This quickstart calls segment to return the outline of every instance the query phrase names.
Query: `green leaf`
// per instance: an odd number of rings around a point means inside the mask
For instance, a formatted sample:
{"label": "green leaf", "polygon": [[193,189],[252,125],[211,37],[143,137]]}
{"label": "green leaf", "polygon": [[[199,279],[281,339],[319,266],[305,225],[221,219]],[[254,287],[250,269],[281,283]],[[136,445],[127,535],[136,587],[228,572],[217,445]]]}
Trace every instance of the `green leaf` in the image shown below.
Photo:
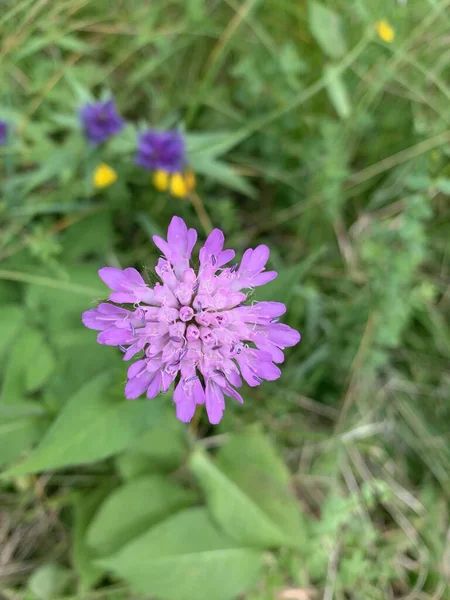
{"label": "green leaf", "polygon": [[128,582],[136,590],[170,600],[231,600],[257,582],[261,565],[261,553],[252,549],[239,547],[216,529],[210,520],[205,509],[193,508],[185,510],[161,523],[130,543],[121,551],[109,558],[97,561],[103,566],[112,570]]}
{"label": "green leaf", "polygon": [[437,179],[434,183],[434,184],[438,190],[440,192],[445,195],[450,195],[450,179],[448,178],[442,177]]}
{"label": "green leaf", "polygon": [[242,544],[264,548],[280,546],[301,546],[304,541],[305,529],[299,505],[290,488],[290,476],[285,466],[266,437],[257,431],[251,430],[242,434],[232,436],[230,440],[220,451],[214,464],[202,450],[196,450],[192,455],[189,466],[206,495],[208,507],[216,521],[226,533]]}
{"label": "green leaf", "polygon": [[111,249],[114,239],[111,218],[109,213],[102,212],[83,218],[80,222],[76,223],[69,228],[64,237],[62,243],[64,255],[66,261],[74,261],[84,257],[89,254],[93,254],[99,256],[103,256]]}
{"label": "green leaf", "polygon": [[293,295],[296,285],[300,283],[301,279],[309,272],[312,267],[326,251],[326,247],[322,246],[309,253],[308,257],[296,265],[285,268],[279,271],[277,278],[267,284],[256,289],[251,299],[262,301],[280,301],[288,304]]}
{"label": "green leaf", "polygon": [[28,581],[28,586],[31,592],[41,600],[50,600],[62,595],[70,582],[72,575],[69,570],[56,564],[51,563],[39,567],[31,576]]}
{"label": "green leaf", "polygon": [[122,478],[127,481],[130,481],[144,475],[157,471],[149,459],[149,457],[144,454],[132,451],[126,451],[118,456],[115,460],[116,467]]}
{"label": "green leaf", "polygon": [[341,76],[335,67],[329,65],[325,67],[324,71],[327,83],[326,86],[328,95],[337,113],[341,119],[347,119],[351,113],[351,102],[348,94],[347,89]]}
{"label": "green leaf", "polygon": [[341,58],[346,52],[346,44],[343,36],[340,16],[336,12],[320,3],[313,0],[309,2],[308,18],[309,26],[311,33],[323,51],[332,58]]}
{"label": "green leaf", "polygon": [[25,393],[36,391],[47,381],[55,366],[52,353],[41,332],[28,326],[16,339],[7,362],[7,366],[0,398],[0,403],[10,404],[22,399]]}
{"label": "green leaf", "polygon": [[20,328],[24,320],[24,311],[18,306],[10,304],[12,305],[4,305],[0,311],[0,329],[1,333],[0,338],[0,360],[2,364],[4,363],[3,358],[4,355],[12,343]]}
{"label": "green leaf", "polygon": [[87,532],[87,543],[99,554],[106,555],[114,553],[132,539],[155,524],[177,511],[193,504],[198,496],[194,493],[186,490],[170,480],[160,475],[152,475],[135,480],[112,492],[99,509]]}
{"label": "green leaf", "polygon": [[93,517],[99,507],[111,490],[111,484],[97,488],[90,493],[82,492],[78,492],[74,493],[72,501],[74,512],[74,516],[72,534],[72,553],[73,563],[79,579],[79,592],[83,593],[95,585],[102,575],[104,570],[94,563],[96,557],[95,552],[86,544],[86,532]]}
{"label": "green leaf", "polygon": [[[16,310],[22,310],[18,305],[21,301],[22,296],[20,288],[15,283],[7,281],[0,280],[0,306],[2,306],[2,311],[7,311],[12,308]],[[2,317],[0,311],[0,323],[3,331],[3,327],[9,322],[6,315]],[[5,343],[3,339],[0,342],[0,348],[3,348]],[[13,320],[15,320],[13,316]]]}
{"label": "green leaf", "polygon": [[233,190],[235,190],[251,198],[255,196],[255,190],[247,181],[227,164],[203,155],[199,155],[191,159],[191,164],[192,168],[196,173],[203,174],[221,183],[225,186]]}
{"label": "green leaf", "polygon": [[82,387],[88,381],[99,374],[122,364],[120,352],[115,348],[103,346],[96,343],[95,332],[79,327],[78,330],[68,331],[66,330],[54,335],[52,341],[58,353],[58,367],[47,384],[45,391],[45,398],[46,404],[56,411],[67,402],[68,398]]}
{"label": "green leaf", "polygon": [[41,338],[41,342],[37,352],[29,363],[25,372],[25,386],[26,392],[31,393],[40,389],[46,382],[55,369],[55,360],[52,352],[49,346]]}
{"label": "green leaf", "polygon": [[241,136],[236,134],[236,132],[218,132],[214,133],[190,133],[186,134],[187,150],[191,161],[201,157],[205,157],[210,159],[215,158],[225,153],[241,141]]}
{"label": "green leaf", "polygon": [[35,418],[8,418],[4,417],[0,410],[0,464],[5,464],[11,462],[23,452],[28,449],[44,434],[47,424],[46,420],[34,417]]}
{"label": "green leaf", "polygon": [[116,459],[116,463],[120,472],[125,479],[130,479],[145,473],[170,472],[179,466],[187,450],[185,440],[185,429],[183,424],[175,418],[172,407],[170,407],[161,418],[158,428],[144,433],[131,448]]}
{"label": "green leaf", "polygon": [[144,400],[128,401],[111,393],[110,388],[113,373],[104,373],[82,387],[66,404],[37,449],[27,460],[6,472],[6,476],[31,473],[73,465],[88,463],[116,454],[132,444],[137,435],[155,425],[158,421],[161,409],[161,400],[148,401]]}
{"label": "green leaf", "polygon": [[[66,264],[64,267],[68,277],[60,282],[67,285],[68,289],[56,289],[45,285],[31,284],[27,286],[25,300],[28,310],[41,319],[43,324],[50,335],[51,340],[57,336],[61,336],[61,332],[67,333],[68,330],[80,330],[81,312],[95,306],[95,301],[106,298],[108,294],[106,286],[100,281],[96,270],[91,266]],[[71,284],[83,286],[87,289],[86,294],[73,293],[70,288]],[[92,289],[92,294],[89,293],[88,289]]]}

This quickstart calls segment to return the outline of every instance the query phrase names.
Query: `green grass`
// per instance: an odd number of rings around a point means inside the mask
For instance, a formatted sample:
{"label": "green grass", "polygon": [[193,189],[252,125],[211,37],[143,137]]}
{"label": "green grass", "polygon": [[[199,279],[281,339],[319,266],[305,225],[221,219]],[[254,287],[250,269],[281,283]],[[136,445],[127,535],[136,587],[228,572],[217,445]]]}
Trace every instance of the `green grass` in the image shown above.
{"label": "green grass", "polygon": [[[339,23],[312,22],[309,3],[284,0],[171,0],[167,2],[63,0],[6,2],[0,17],[0,114],[13,128],[8,145],[0,148],[0,443],[0,461],[5,470],[28,454],[69,400],[86,382],[114,361],[119,370],[112,394],[119,399],[126,372],[112,349],[97,347],[93,333],[82,330],[78,315],[103,294],[95,269],[106,264],[151,270],[157,255],[150,236],[164,232],[172,215],[179,214],[204,237],[211,225],[220,227],[237,253],[263,242],[271,247],[271,265],[281,276],[254,297],[285,301],[288,323],[302,332],[302,344],[287,352],[281,380],[244,392],[244,406],[228,404],[223,423],[213,429],[202,416],[196,432],[197,444],[215,450],[227,444],[228,436],[258,422],[286,461],[308,532],[304,547],[268,549],[260,577],[244,595],[247,600],[295,599],[382,600],[389,598],[444,599],[448,597],[450,466],[449,284],[450,106],[449,0],[360,0],[323,2],[339,16]],[[176,454],[175,480],[192,487],[184,453],[171,438],[193,445],[192,432],[179,431],[169,418],[169,432],[143,448],[91,464],[0,481],[0,593],[8,599],[65,598],[131,598],[135,592],[122,580],[105,574],[88,586],[91,566],[80,566],[85,527],[105,494],[144,468],[143,455],[160,465]],[[147,126],[182,127],[187,133],[197,180],[196,197],[179,200],[154,190],[148,176],[133,165],[136,131]],[[77,110],[87,99],[113,93],[121,112],[132,125],[104,149],[90,151],[78,128]],[[102,159],[118,172],[118,183],[98,193],[91,188],[92,171]],[[376,36],[375,22],[386,18],[395,29],[395,41],[387,45]],[[90,505],[76,504],[79,497],[89,496]]]}

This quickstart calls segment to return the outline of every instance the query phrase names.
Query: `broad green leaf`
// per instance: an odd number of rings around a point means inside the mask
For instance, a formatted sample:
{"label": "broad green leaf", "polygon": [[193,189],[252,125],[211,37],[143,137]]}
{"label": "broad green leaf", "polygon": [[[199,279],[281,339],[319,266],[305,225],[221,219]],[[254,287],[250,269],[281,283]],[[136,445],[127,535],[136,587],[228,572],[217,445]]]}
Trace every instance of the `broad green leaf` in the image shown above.
{"label": "broad green leaf", "polygon": [[185,437],[185,429],[182,423],[175,418],[172,407],[162,416],[157,429],[145,432],[129,450],[117,457],[116,462],[117,468],[124,479],[132,479],[148,473],[167,473],[177,468],[181,463],[187,451]]}
{"label": "broad green leaf", "polygon": [[289,474],[285,466],[266,437],[257,431],[251,430],[242,434],[232,436],[231,440],[221,449],[214,464],[202,450],[195,450],[190,461],[190,468],[198,480],[206,496],[208,507],[215,520],[227,534],[242,544],[264,548],[283,546],[298,547],[304,542],[305,530],[300,506],[291,489]]}
{"label": "broad green leaf", "polygon": [[72,578],[72,574],[70,570],[54,563],[41,565],[31,576],[28,581],[28,586],[30,590],[35,596],[41,600],[49,600],[61,596],[66,589]]}
{"label": "broad green leaf", "polygon": [[345,38],[343,37],[341,19],[339,15],[332,9],[318,2],[311,0],[309,3],[308,17],[309,27],[311,33],[324,52],[332,58],[341,58],[346,52],[346,47]]}
{"label": "broad green leaf", "polygon": [[55,369],[55,358],[48,344],[42,339],[38,350],[32,358],[27,366],[25,373],[25,388],[27,393],[31,393],[40,389],[46,382]]}
{"label": "broad green leaf", "polygon": [[103,566],[111,570],[128,582],[135,590],[169,600],[232,600],[257,582],[261,565],[261,552],[238,546],[217,530],[210,520],[206,510],[201,508],[193,508],[185,510],[157,525],[136,539],[112,557],[98,561]]}
{"label": "broad green leaf", "polygon": [[191,159],[191,165],[193,170],[197,173],[203,174],[221,183],[228,188],[238,191],[249,197],[254,197],[255,191],[253,187],[247,182],[245,178],[240,175],[227,164],[203,155],[199,155]]}
{"label": "broad green leaf", "polygon": [[0,413],[0,464],[5,464],[11,462],[23,452],[31,447],[44,434],[47,424],[47,420],[36,417],[25,417],[7,418]]}
{"label": "broad green leaf", "polygon": [[[8,281],[0,280],[0,306],[2,306],[0,313],[4,310],[6,311],[12,307],[20,310],[19,304],[21,301],[21,293],[18,287],[15,283]],[[2,317],[0,316],[0,323],[2,326],[2,331],[4,326],[8,320],[6,316]],[[2,347],[4,343],[2,339],[0,342],[0,347]],[[14,315],[11,320],[15,320]]]}
{"label": "broad green leaf", "polygon": [[74,513],[72,533],[72,555],[73,563],[79,579],[78,591],[83,593],[95,585],[105,570],[94,563],[96,557],[95,552],[86,544],[86,532],[93,517],[99,507],[111,490],[111,485],[97,487],[93,492],[84,492],[78,491],[74,493],[72,502]]}
{"label": "broad green leaf", "polygon": [[8,348],[13,345],[16,336],[24,320],[24,311],[18,306],[12,304],[2,306],[0,310],[0,359],[1,363],[0,370],[2,371],[2,366],[4,362],[3,358],[7,353]]}
{"label": "broad green leaf", "polygon": [[341,119],[347,119],[351,113],[351,102],[345,85],[341,75],[336,70],[333,66],[327,66],[324,71],[327,82],[327,93],[337,113]]}
{"label": "broad green leaf", "polygon": [[[81,312],[95,306],[98,301],[107,297],[109,291],[99,278],[96,269],[91,266],[82,266],[68,264],[64,266],[68,278],[62,280],[62,285],[66,284],[68,289],[58,289],[44,285],[31,284],[27,286],[25,298],[26,306],[35,315],[40,318],[42,324],[50,334],[52,339],[57,336],[61,336],[61,332],[67,332],[74,329],[79,330],[81,321]],[[86,287],[86,293],[73,293],[70,288],[70,284]]]}
{"label": "broad green leaf", "polygon": [[162,400],[138,400],[130,402],[111,392],[111,383],[114,379],[114,374],[110,372],[98,376],[80,389],[66,404],[37,449],[27,460],[8,471],[6,475],[25,474],[91,462],[116,454],[132,444],[137,435],[157,424],[160,414]]}
{"label": "broad green leaf", "polygon": [[225,153],[233,147],[240,141],[240,137],[236,135],[236,132],[219,132],[215,133],[190,133],[186,134],[187,149],[189,154],[190,160],[194,159],[195,160],[200,157],[205,157],[210,159],[215,158]]}
{"label": "broad green leaf", "polygon": [[88,381],[97,375],[122,364],[122,355],[118,349],[99,345],[96,341],[96,332],[81,327],[71,332],[63,331],[53,337],[52,342],[57,350],[58,358],[58,366],[45,388],[45,402],[51,409],[58,411],[63,404]]}
{"label": "broad green leaf", "polygon": [[434,184],[441,194],[450,195],[450,178],[440,177],[434,183]]}
{"label": "broad green leaf", "polygon": [[172,407],[168,407],[161,419],[158,428],[144,433],[129,450],[118,457],[115,461],[120,472],[125,479],[130,479],[146,473],[169,472],[178,467],[186,453],[185,428],[183,424],[175,418]]}
{"label": "broad green leaf", "polygon": [[105,555],[111,554],[117,551],[128,542],[155,524],[177,511],[193,504],[197,497],[195,493],[186,490],[169,479],[159,475],[152,475],[135,480],[112,492],[100,507],[87,532],[87,542],[98,554]]}
{"label": "broad green leaf", "polygon": [[115,464],[118,472],[123,480],[128,481],[132,480],[144,475],[157,471],[153,466],[147,455],[130,450],[119,455],[115,460]]}
{"label": "broad green leaf", "polygon": [[0,403],[10,404],[22,399],[26,393],[36,391],[47,381],[55,366],[52,353],[41,332],[35,328],[27,327],[16,338],[8,359],[4,380],[0,397]]}
{"label": "broad green leaf", "polygon": [[84,257],[89,254],[99,256],[104,256],[112,247],[114,239],[110,214],[105,212],[94,214],[84,218],[70,227],[64,236],[62,244],[64,255],[66,261],[74,261]]}
{"label": "broad green leaf", "polygon": [[109,142],[108,147],[108,151],[113,155],[121,156],[134,153],[136,148],[136,140],[138,133],[135,124],[127,123],[123,130],[112,138]]}
{"label": "broad green leaf", "polygon": [[41,417],[46,416],[47,412],[42,406],[41,404],[33,400],[24,400],[26,401],[16,402],[13,404],[0,404],[0,422],[4,422],[10,420],[33,417]]}

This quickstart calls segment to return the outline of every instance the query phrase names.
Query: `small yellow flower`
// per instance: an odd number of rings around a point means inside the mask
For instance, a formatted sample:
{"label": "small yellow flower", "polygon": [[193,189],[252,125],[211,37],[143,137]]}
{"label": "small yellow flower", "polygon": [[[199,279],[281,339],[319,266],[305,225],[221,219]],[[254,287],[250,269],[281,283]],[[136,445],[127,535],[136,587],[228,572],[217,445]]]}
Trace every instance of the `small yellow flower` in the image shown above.
{"label": "small yellow flower", "polygon": [[156,189],[163,192],[169,190],[172,196],[180,198],[184,197],[195,188],[196,181],[195,176],[192,170],[189,170],[183,173],[177,173],[171,174],[165,171],[160,170],[153,173],[153,183]]}
{"label": "small yellow flower", "polygon": [[178,197],[185,197],[188,191],[188,187],[183,175],[179,173],[175,173],[171,178],[170,183],[170,192],[173,196]]}
{"label": "small yellow flower", "polygon": [[117,179],[117,173],[108,165],[102,162],[96,169],[94,173],[93,180],[94,188],[99,189],[105,188],[113,184]]}
{"label": "small yellow flower", "polygon": [[395,37],[395,31],[388,21],[384,20],[381,20],[376,23],[376,30],[378,35],[381,40],[387,43],[391,43]]}
{"label": "small yellow flower", "polygon": [[159,170],[161,171],[156,171],[153,176],[153,183],[157,190],[161,191],[165,191],[168,189],[169,175],[167,172],[163,171]]}

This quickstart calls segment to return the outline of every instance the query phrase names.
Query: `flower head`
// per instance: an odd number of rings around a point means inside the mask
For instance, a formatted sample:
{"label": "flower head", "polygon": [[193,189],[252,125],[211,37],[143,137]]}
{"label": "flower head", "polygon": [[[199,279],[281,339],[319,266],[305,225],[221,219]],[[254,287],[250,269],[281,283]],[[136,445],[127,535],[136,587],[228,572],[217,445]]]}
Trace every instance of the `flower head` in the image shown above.
{"label": "flower head", "polygon": [[[122,269],[106,267],[99,270],[99,275],[112,291],[108,301],[82,314],[85,327],[100,331],[97,339],[100,344],[118,346],[124,353],[124,360],[129,360],[139,353],[143,356],[129,367],[125,395],[129,399],[137,398],[146,392],[148,399],[168,390],[175,381],[173,397],[177,416],[182,422],[189,422],[194,414],[197,404],[205,404],[210,423],[216,424],[221,420],[225,406],[224,395],[243,403],[242,396],[234,389],[242,386],[242,378],[252,387],[259,386],[263,380],[275,380],[282,374],[276,364],[284,361],[283,349],[299,343],[300,333],[278,321],[287,308],[280,302],[247,302],[248,291],[275,278],[277,272],[265,270],[270,250],[264,245],[246,250],[240,263],[225,267],[235,256],[234,250],[224,250],[224,235],[219,229],[213,230],[200,250],[198,273],[191,267],[190,258],[197,239],[197,231],[188,228],[181,218],[173,217],[168,229],[167,241],[157,236],[152,239],[163,255],[158,261],[155,271],[162,282],[149,287],[135,268]],[[133,308],[117,306],[125,303]]]}
{"label": "flower head", "polygon": [[4,121],[0,120],[0,145],[5,145],[7,141],[8,133],[8,124]]}
{"label": "flower head", "polygon": [[93,184],[96,189],[101,189],[109,186],[113,184],[117,179],[117,174],[115,170],[105,163],[101,163],[94,172],[93,179]]}
{"label": "flower head", "polygon": [[153,178],[154,187],[160,191],[165,191],[169,190],[172,196],[180,198],[184,197],[195,188],[195,175],[190,169],[182,173],[178,173],[170,174],[165,171],[155,171]]}
{"label": "flower head", "polygon": [[381,20],[376,23],[376,30],[378,35],[381,40],[387,43],[391,43],[395,37],[395,31],[388,21],[384,20]]}
{"label": "flower head", "polygon": [[185,144],[183,135],[178,130],[166,131],[161,131],[149,130],[141,134],[138,143],[138,150],[136,158],[136,163],[144,168],[148,170],[163,171],[169,174],[181,172],[185,168],[186,156]]}
{"label": "flower head", "polygon": [[118,113],[113,100],[85,105],[80,112],[80,119],[86,136],[92,144],[99,144],[104,142],[114,135],[120,132],[125,125],[124,121]]}

